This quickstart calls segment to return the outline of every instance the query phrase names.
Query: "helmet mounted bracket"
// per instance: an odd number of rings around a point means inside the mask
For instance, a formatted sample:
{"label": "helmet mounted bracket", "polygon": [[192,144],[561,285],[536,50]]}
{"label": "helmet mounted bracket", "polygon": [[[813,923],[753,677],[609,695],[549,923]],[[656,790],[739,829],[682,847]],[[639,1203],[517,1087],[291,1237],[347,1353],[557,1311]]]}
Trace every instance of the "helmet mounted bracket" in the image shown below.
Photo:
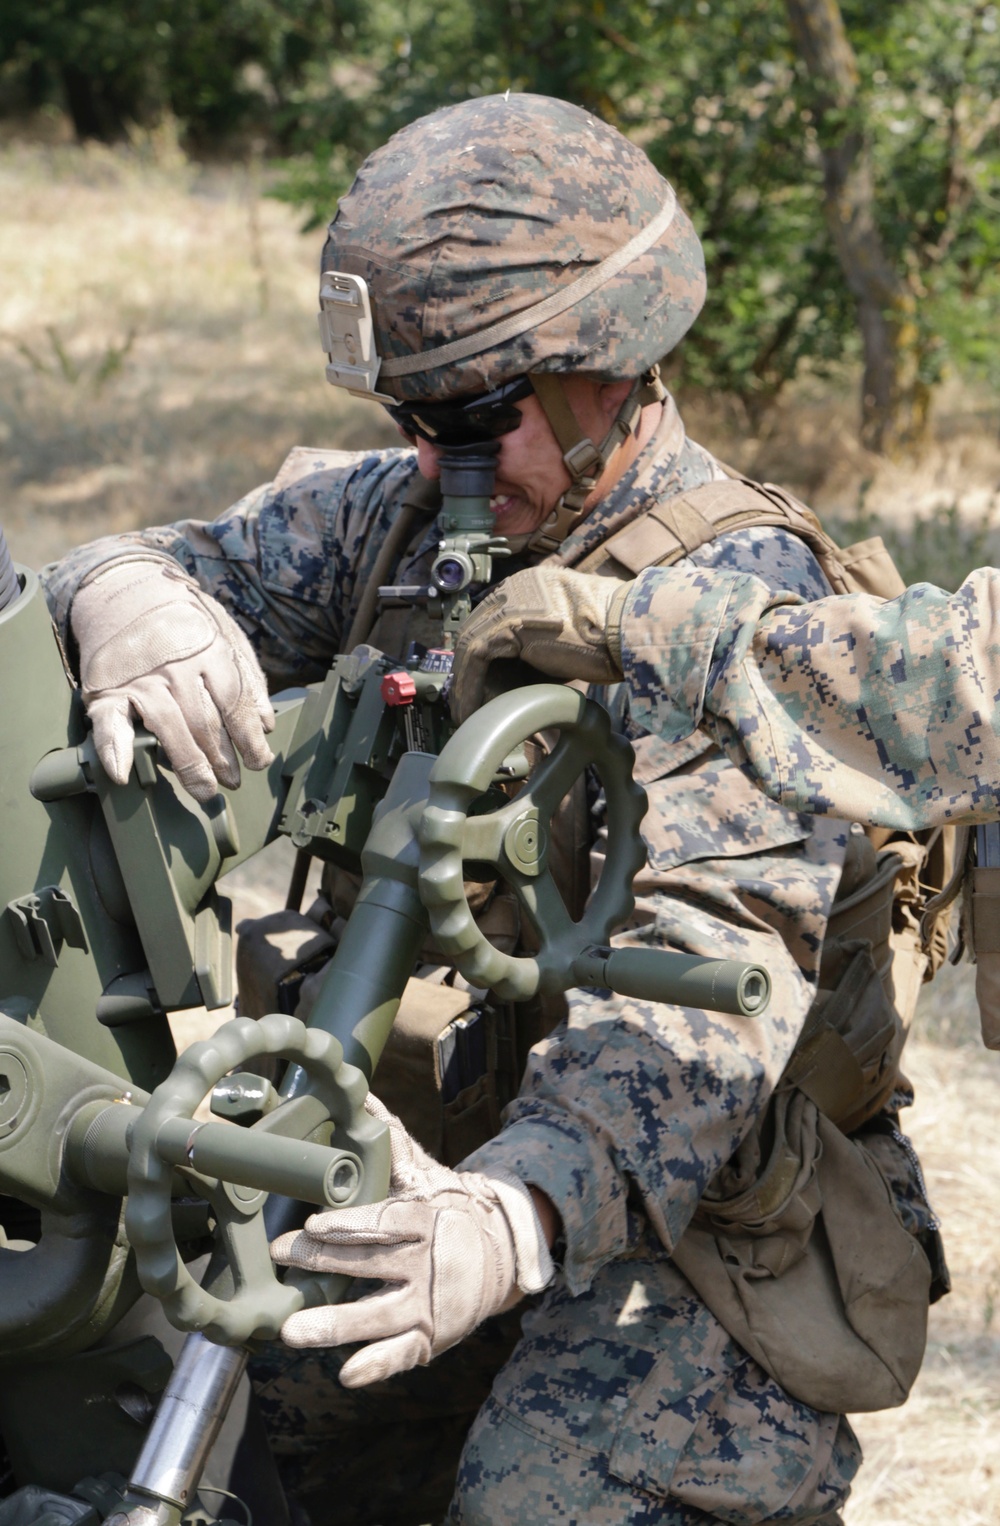
{"label": "helmet mounted bracket", "polygon": [[370,296],[364,278],[346,272],[324,271],[321,275],[319,325],[321,343],[328,356],[326,375],[328,382],[357,396],[391,404],[398,400],[393,397],[376,391],[375,386],[382,363],[375,348]]}

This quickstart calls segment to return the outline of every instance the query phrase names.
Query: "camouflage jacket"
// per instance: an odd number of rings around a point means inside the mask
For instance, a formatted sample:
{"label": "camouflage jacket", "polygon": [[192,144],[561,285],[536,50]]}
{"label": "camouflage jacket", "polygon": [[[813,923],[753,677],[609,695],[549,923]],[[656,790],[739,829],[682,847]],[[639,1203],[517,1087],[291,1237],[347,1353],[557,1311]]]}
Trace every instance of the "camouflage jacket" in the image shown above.
{"label": "camouflage jacket", "polygon": [[625,670],[635,717],[664,739],[678,741],[701,727],[769,796],[790,808],[906,830],[949,824],[996,820],[1000,813],[1000,572],[990,567],[973,572],[953,595],[921,583],[890,602],[859,594],[806,603],[789,591],[778,595],[762,580],[734,573],[719,575],[679,565],[640,573],[628,597],[623,624]]}
{"label": "camouflage jacket", "polygon": [[[629,682],[606,694],[606,702],[636,746],[638,772],[651,801],[643,828],[649,862],[637,881],[637,913],[618,939],[762,961],[771,970],[775,994],[764,1018],[748,1019],[630,1001],[599,992],[573,992],[569,1017],[535,1052],[502,1133],[472,1159],[476,1165],[504,1165],[547,1192],[559,1209],[566,1232],[565,1269],[571,1289],[585,1288],[599,1267],[627,1250],[636,1231],[627,1204],[639,1202],[667,1251],[678,1241],[707,1185],[760,1113],[789,1058],[815,991],[819,952],[848,837],[844,822],[805,814],[816,807],[805,791],[790,808],[767,799],[717,747],[698,710],[680,719],[674,694],[704,693],[706,664],[696,640],[719,634],[700,605],[692,616],[691,641],[678,646],[668,610],[657,618],[664,678],[631,636],[632,623],[650,619],[636,591],[625,634],[630,654]],[[225,605],[246,630],[275,689],[321,676],[347,629],[387,527],[416,470],[412,452],[294,452],[274,483],[255,491],[211,524],[190,521],[93,543],[46,571],[48,595],[65,634],[73,592],[87,571],[130,546],[167,552]],[[560,548],[559,559],[572,565],[645,507],[721,475],[715,460],[687,438],[672,406],[653,440],[616,487]],[[828,591],[811,552],[787,532],[760,528],[723,536],[669,573],[728,588],[733,582],[766,591],[788,590],[808,606]],[[404,555],[395,577],[404,583],[426,580],[439,532],[431,524]],[[601,830],[594,848],[595,873],[601,858]]]}

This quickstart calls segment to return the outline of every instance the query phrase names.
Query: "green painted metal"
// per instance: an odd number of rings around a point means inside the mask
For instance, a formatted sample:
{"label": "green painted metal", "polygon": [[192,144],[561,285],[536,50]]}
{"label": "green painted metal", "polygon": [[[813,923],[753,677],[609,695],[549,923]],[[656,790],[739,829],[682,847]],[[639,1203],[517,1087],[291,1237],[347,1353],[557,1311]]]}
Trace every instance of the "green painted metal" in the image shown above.
{"label": "green painted metal", "polygon": [[164,1077],[173,1061],[174,1051],[165,1016],[144,1025],[141,1034],[130,1026],[110,1027],[93,1018],[104,991],[144,970],[146,961],[128,906],[128,900],[101,810],[93,795],[79,791],[55,800],[35,798],[29,786],[38,761],[51,753],[74,753],[85,743],[85,722],[79,696],[66,672],[40,587],[33,573],[19,568],[23,591],[0,615],[0,819],[4,824],[3,850],[0,854],[0,1009],[103,1067],[146,1086]]}
{"label": "green painted metal", "polygon": [[[270,1014],[258,1022],[240,1018],[226,1024],[209,1040],[190,1046],[129,1128],[126,1227],[144,1289],[159,1298],[172,1325],[202,1332],[223,1345],[277,1337],[284,1320],[306,1303],[303,1287],[280,1282],[270,1259],[262,1215],[266,1192],[274,1191],[330,1207],[380,1200],[387,1190],[389,1175],[388,1130],[363,1110],[368,1084],[360,1071],[342,1062],[342,1046],[330,1035],[282,1014]],[[193,1121],[196,1107],[224,1074],[265,1053],[294,1060],[308,1075],[310,1108],[299,1105],[296,1113],[305,1133],[330,1122],[337,1126],[329,1147],[286,1136],[281,1129],[281,1108],[246,1130]],[[171,1195],[175,1166],[197,1174],[213,1208],[236,1291],[224,1299],[196,1283],[182,1261],[172,1224]]]}
{"label": "green painted metal", "polygon": [[624,947],[614,948],[597,946],[586,950],[572,962],[573,984],[611,989],[620,994],[657,1002],[665,1002],[754,1017],[765,1010],[770,998],[770,977],[763,967],[733,960],[715,960],[645,948]]}

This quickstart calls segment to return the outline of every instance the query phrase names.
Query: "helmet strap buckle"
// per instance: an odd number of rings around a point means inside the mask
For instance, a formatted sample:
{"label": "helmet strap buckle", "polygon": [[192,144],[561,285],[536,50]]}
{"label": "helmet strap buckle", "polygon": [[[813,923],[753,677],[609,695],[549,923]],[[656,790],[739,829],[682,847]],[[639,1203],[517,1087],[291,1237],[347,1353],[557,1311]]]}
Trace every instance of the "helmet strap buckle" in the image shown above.
{"label": "helmet strap buckle", "polygon": [[583,437],[568,450],[564,452],[563,460],[575,483],[587,479],[591,490],[595,485],[603,470],[605,463],[602,451],[587,437]]}

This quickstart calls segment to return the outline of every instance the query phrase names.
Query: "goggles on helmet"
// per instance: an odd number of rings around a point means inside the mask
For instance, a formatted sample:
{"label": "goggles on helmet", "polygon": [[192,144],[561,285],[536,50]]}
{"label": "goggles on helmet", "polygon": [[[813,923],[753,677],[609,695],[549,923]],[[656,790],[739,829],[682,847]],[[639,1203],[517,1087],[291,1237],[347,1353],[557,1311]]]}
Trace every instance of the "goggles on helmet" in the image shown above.
{"label": "goggles on helmet", "polygon": [[519,428],[522,416],[515,404],[533,393],[530,377],[522,376],[507,383],[494,391],[469,398],[440,403],[406,402],[386,406],[386,411],[406,436],[417,436],[439,447],[470,445],[498,438]]}

